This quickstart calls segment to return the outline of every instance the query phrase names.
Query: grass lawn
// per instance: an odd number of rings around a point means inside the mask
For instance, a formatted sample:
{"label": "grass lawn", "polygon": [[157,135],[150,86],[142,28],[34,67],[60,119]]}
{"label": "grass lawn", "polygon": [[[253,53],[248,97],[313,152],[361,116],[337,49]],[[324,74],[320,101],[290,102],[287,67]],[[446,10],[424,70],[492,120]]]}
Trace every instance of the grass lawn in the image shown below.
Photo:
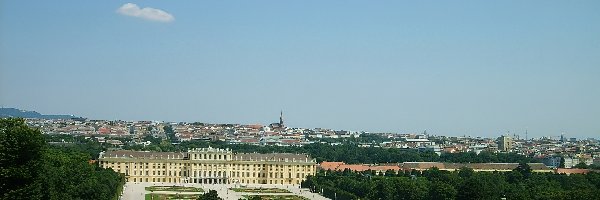
{"label": "grass lawn", "polygon": [[261,198],[261,200],[309,200],[308,198],[300,196],[294,195],[244,195],[243,197],[247,199],[250,199],[257,196]]}
{"label": "grass lawn", "polygon": [[192,187],[174,186],[149,186],[151,187],[146,187],[145,190],[150,191],[164,191],[183,192],[204,192],[204,190],[200,188]]}
{"label": "grass lawn", "polygon": [[153,193],[149,194],[145,194],[145,200],[160,200],[179,199],[196,199],[202,194],[162,194]]}
{"label": "grass lawn", "polygon": [[289,190],[277,188],[228,188],[236,192],[240,192],[255,193],[291,193]]}

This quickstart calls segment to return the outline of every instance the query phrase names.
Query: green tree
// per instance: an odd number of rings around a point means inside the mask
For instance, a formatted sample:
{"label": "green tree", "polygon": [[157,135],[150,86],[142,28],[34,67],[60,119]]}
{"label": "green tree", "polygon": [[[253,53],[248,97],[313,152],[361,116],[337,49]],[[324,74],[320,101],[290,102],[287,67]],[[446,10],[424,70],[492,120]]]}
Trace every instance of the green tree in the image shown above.
{"label": "green tree", "polygon": [[589,168],[588,167],[588,165],[584,164],[586,163],[581,162],[579,163],[578,164],[574,166],[574,168],[585,169]]}
{"label": "green tree", "polygon": [[472,199],[474,200],[479,199],[483,199],[486,197],[485,190],[484,192],[486,186],[483,184],[485,184],[482,180],[477,177],[473,176],[469,178],[461,185],[457,194],[457,198],[459,199],[463,199],[467,200]]}
{"label": "green tree", "polygon": [[523,200],[532,199],[530,195],[531,191],[528,191],[528,189],[525,184],[521,183],[515,183],[517,184],[512,184],[508,186],[507,192],[502,196],[506,198],[506,199],[510,199]]}
{"label": "green tree", "polygon": [[522,177],[529,178],[531,176],[532,172],[532,170],[530,166],[526,163],[519,163],[518,167],[513,170],[514,171],[516,171],[522,174],[524,176]]}
{"label": "green tree", "polygon": [[27,127],[23,119],[10,118],[8,119],[0,119],[0,194],[2,199],[39,199],[40,189],[40,185],[35,182],[39,172],[40,160],[43,155],[42,153],[45,146],[45,141],[40,131],[31,129]]}
{"label": "green tree", "polygon": [[475,173],[473,169],[465,167],[461,167],[459,170],[458,174],[461,178],[465,179],[470,177]]}
{"label": "green tree", "polygon": [[88,162],[92,156],[86,152],[73,148],[47,145],[40,131],[28,128],[22,119],[0,119],[0,199],[48,199],[52,200],[67,199],[116,199],[124,183],[124,177],[110,169],[104,169]]}
{"label": "green tree", "polygon": [[589,165],[588,168],[589,169],[596,169],[596,170],[600,169],[600,165],[596,164],[591,164],[593,165]]}
{"label": "green tree", "polygon": [[427,199],[429,189],[427,185],[427,180],[422,178],[412,179],[402,177],[394,179],[393,185],[395,189],[394,198],[392,199],[407,200],[416,200]]}
{"label": "green tree", "polygon": [[389,179],[382,179],[384,180],[380,180],[375,183],[375,187],[371,190],[370,189],[369,199],[379,200],[392,199],[393,199],[393,195],[394,191],[393,184],[389,183]]}
{"label": "green tree", "polygon": [[316,176],[311,176],[302,183],[302,187],[323,191],[324,197],[342,199],[499,199],[503,198],[510,199],[532,199],[536,200],[549,199],[597,199],[600,191],[600,174],[593,172],[584,175],[578,174],[564,175],[566,174],[538,173],[530,172],[527,165],[523,164],[518,169],[506,172],[476,172],[471,169],[465,168],[458,172],[449,172],[433,168],[420,173],[413,172],[407,173],[401,172],[399,176],[373,175],[366,176],[359,172],[341,172],[331,171],[326,174],[318,172]]}
{"label": "green tree", "polygon": [[242,200],[262,200],[262,198],[260,196],[256,195],[254,196],[252,196],[246,199],[239,199]]}
{"label": "green tree", "polygon": [[199,200],[223,200],[223,199],[219,197],[217,191],[215,190],[208,190],[210,191],[202,195],[197,199]]}
{"label": "green tree", "polygon": [[173,134],[174,132],[174,131],[171,125],[166,125],[168,126],[164,126],[163,129],[166,134]]}
{"label": "green tree", "polygon": [[455,188],[451,185],[440,181],[436,181],[431,184],[429,192],[429,199],[442,200],[451,200],[456,198],[457,192]]}
{"label": "green tree", "polygon": [[384,174],[385,176],[389,177],[393,177],[397,175],[397,172],[395,170],[389,169],[385,171]]}

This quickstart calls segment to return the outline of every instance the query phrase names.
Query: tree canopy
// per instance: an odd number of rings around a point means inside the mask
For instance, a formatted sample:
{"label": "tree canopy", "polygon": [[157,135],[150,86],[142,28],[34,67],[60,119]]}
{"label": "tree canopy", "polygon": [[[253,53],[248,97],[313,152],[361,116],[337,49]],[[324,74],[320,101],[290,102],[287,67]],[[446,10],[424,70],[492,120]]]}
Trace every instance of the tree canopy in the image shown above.
{"label": "tree canopy", "polygon": [[302,188],[307,188],[314,192],[318,192],[331,199],[407,199],[414,200],[437,199],[527,199],[600,199],[597,195],[600,190],[600,173],[576,174],[569,175],[548,173],[534,173],[524,166],[508,172],[475,172],[471,169],[465,168],[461,169],[457,172],[443,171],[433,168],[422,172],[416,171],[409,171],[392,174],[388,172],[377,174],[370,172],[359,173],[348,171],[335,171],[321,172],[314,176],[310,176],[301,184]]}
{"label": "tree canopy", "polygon": [[283,153],[304,153],[309,155],[317,160],[317,162],[328,161],[342,161],[349,164],[364,163],[388,163],[411,162],[442,162],[465,163],[488,163],[492,162],[505,163],[523,163],[540,162],[540,160],[515,153],[493,153],[484,151],[479,154],[472,152],[450,153],[442,153],[441,156],[431,151],[420,151],[413,149],[385,148],[377,147],[359,147],[356,143],[348,142],[338,145],[333,145],[321,143],[313,143],[302,146],[264,146],[245,144],[231,144],[221,141],[185,141],[175,145],[168,143],[158,143],[157,139],[147,135],[148,141],[152,141],[152,145],[145,146],[141,145],[127,145],[122,148],[127,149],[135,150],[166,151],[185,151],[190,148],[202,148],[211,146],[217,148],[229,148],[236,152],[249,153],[255,152],[262,153],[282,152]]}
{"label": "tree canopy", "polygon": [[0,199],[103,199],[117,199],[124,183],[124,177],[110,169],[103,169],[94,164],[90,164],[91,155],[87,152],[63,146],[47,145],[44,137],[40,131],[27,127],[23,119],[7,118],[9,119],[0,119]]}
{"label": "tree canopy", "polygon": [[223,199],[219,197],[217,191],[215,190],[208,190],[210,191],[206,193],[199,196],[200,197],[196,200],[223,200]]}

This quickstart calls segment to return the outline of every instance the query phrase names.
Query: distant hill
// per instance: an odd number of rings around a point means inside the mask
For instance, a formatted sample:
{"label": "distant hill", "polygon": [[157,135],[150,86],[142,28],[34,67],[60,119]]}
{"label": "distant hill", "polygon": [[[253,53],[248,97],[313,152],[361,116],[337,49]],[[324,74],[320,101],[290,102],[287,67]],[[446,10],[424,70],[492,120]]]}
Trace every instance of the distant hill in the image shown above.
{"label": "distant hill", "polygon": [[50,119],[66,119],[77,118],[79,118],[73,115],[44,115],[39,113],[35,111],[30,111],[22,110],[14,108],[0,108],[0,118],[12,117],[29,118]]}

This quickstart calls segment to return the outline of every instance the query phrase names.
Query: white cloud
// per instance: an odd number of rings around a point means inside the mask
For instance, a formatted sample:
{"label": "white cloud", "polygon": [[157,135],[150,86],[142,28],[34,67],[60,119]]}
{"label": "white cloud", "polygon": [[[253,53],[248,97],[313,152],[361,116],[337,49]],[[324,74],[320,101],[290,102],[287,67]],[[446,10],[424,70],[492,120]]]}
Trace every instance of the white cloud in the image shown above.
{"label": "white cloud", "polygon": [[141,8],[137,5],[132,3],[126,3],[119,8],[117,9],[117,13],[128,16],[136,17],[152,21],[163,22],[169,22],[174,21],[174,17],[171,14],[159,9],[147,7],[143,8]]}

